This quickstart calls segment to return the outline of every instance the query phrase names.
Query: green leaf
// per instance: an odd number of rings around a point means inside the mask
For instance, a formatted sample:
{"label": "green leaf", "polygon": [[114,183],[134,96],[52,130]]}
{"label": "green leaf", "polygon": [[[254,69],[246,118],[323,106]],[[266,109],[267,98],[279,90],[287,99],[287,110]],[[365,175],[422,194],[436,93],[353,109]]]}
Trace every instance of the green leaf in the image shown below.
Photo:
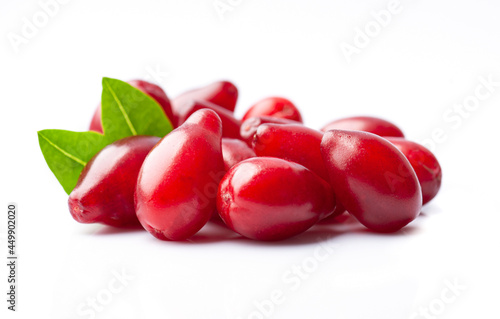
{"label": "green leaf", "polygon": [[102,103],[102,120],[104,133],[107,139],[112,142],[125,137],[133,135],[146,135],[162,137],[171,131],[173,127],[160,106],[153,98],[127,83],[119,80],[104,77],[102,81],[103,87],[101,105]]}
{"label": "green leaf", "polygon": [[49,167],[65,190],[69,194],[74,188],[83,169],[89,160],[100,150],[107,144],[104,136],[95,132],[76,132],[61,130],[43,130],[38,132],[39,144],[44,157]]}

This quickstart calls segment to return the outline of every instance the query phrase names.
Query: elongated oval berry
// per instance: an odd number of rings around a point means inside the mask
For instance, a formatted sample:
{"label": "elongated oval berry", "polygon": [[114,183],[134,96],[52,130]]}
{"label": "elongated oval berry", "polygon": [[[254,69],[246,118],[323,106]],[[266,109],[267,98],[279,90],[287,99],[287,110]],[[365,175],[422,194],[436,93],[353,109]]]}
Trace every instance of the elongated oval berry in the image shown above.
{"label": "elongated oval berry", "polygon": [[148,136],[132,136],[117,141],[105,147],[89,161],[82,172],[76,185],[69,197],[68,202],[70,213],[76,221],[83,223],[101,223],[118,227],[134,225],[139,225],[134,208],[134,195],[137,178],[142,164],[147,155],[160,138]]}
{"label": "elongated oval berry", "polygon": [[[157,101],[162,108],[168,118],[172,121],[173,115],[171,104],[169,99],[163,89],[157,85],[146,81],[140,80],[132,80],[127,83],[147,94]],[[89,131],[95,131],[103,134],[103,130],[101,120],[101,104],[99,104],[94,114],[89,127]]]}
{"label": "elongated oval berry", "polygon": [[217,209],[222,219],[230,228],[246,237],[259,240],[280,240],[294,236],[307,230],[321,219],[331,214],[335,206],[335,200],[330,185],[311,171],[299,164],[276,158],[266,157],[254,157],[246,160],[232,167],[222,180],[220,184],[217,199]]}
{"label": "elongated oval berry", "polygon": [[199,110],[207,108],[215,111],[220,118],[222,122],[223,130],[222,137],[241,139],[240,132],[241,121],[237,119],[233,116],[233,113],[215,104],[206,101],[198,100],[192,100],[187,102],[182,106],[177,109],[177,116],[179,125],[183,123],[194,113]]}
{"label": "elongated oval berry", "polygon": [[400,138],[396,138],[386,138],[394,145],[406,156],[414,170],[421,186],[423,198],[423,204],[426,204],[436,196],[441,186],[442,174],[441,167],[437,159],[432,152],[420,144]]}
{"label": "elongated oval berry", "polygon": [[329,172],[330,182],[338,201],[365,226],[375,231],[384,232],[393,232],[400,229],[416,218],[420,211],[422,204],[422,192],[416,175],[409,162],[401,152],[387,140],[371,133],[356,131],[331,130],[324,134],[321,145],[321,150],[325,164]]}
{"label": "elongated oval berry", "polygon": [[189,238],[201,229],[209,219],[215,210],[217,189],[218,184],[224,173],[224,167],[221,149],[222,122],[214,111],[205,108],[195,113],[182,125],[174,130],[162,139],[146,158],[139,174],[135,196],[137,217],[145,229],[157,238],[164,240],[183,240]]}
{"label": "elongated oval berry", "polygon": [[394,124],[388,121],[379,118],[366,116],[359,116],[357,117],[350,117],[337,120],[331,122],[323,127],[321,131],[325,132],[333,129],[348,130],[352,130],[363,131],[375,134],[384,137],[388,136],[397,137],[404,137],[403,132]]}
{"label": "elongated oval berry", "polygon": [[228,81],[217,81],[206,86],[197,88],[183,93],[175,98],[172,102],[174,113],[177,114],[179,109],[187,102],[194,100],[199,100],[209,102],[217,105],[233,113],[234,111],[238,97],[238,91],[236,86],[232,83]]}
{"label": "elongated oval berry", "polygon": [[252,146],[257,156],[266,156],[275,157],[291,161],[302,165],[316,173],[319,176],[329,182],[329,176],[322,158],[320,147],[323,133],[299,124],[264,124],[259,126],[254,136]]}
{"label": "elongated oval berry", "polygon": [[222,138],[222,153],[224,162],[225,170],[229,170],[231,167],[244,160],[256,156],[255,152],[244,142],[238,139]]}
{"label": "elongated oval berry", "polygon": [[300,122],[295,121],[291,120],[268,116],[261,116],[257,117],[253,117],[249,118],[242,122],[240,132],[241,137],[248,145],[252,145],[253,138],[259,126],[263,124],[299,124]]}
{"label": "elongated oval berry", "polygon": [[298,122],[302,122],[302,117],[298,109],[292,102],[287,99],[279,97],[270,97],[262,100],[253,105],[245,114],[242,119],[244,121],[252,117],[267,116],[288,119],[293,120]]}

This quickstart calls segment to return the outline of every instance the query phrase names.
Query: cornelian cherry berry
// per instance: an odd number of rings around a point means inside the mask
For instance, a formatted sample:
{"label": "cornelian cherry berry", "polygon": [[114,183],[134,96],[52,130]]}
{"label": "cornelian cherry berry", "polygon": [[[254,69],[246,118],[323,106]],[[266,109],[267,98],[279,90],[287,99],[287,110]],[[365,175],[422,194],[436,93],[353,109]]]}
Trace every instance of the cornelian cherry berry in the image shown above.
{"label": "cornelian cherry berry", "polygon": [[[194,89],[183,93],[172,100],[172,107],[176,116],[179,112],[179,108],[182,108],[184,104],[192,100],[199,100],[209,102],[217,105],[231,112],[234,112],[238,97],[238,89],[234,84],[228,81],[218,81],[205,86]],[[173,122],[178,123],[174,115]],[[178,125],[182,124],[181,121]]]}
{"label": "cornelian cherry berry", "polygon": [[[132,80],[127,83],[147,94],[157,101],[162,108],[168,118],[172,121],[173,115],[171,104],[169,99],[163,89],[157,85],[146,81],[140,80]],[[101,120],[101,104],[99,104],[94,114],[89,127],[89,131],[95,131],[99,133],[103,133],[103,130]]]}
{"label": "cornelian cherry berry", "polygon": [[247,119],[242,122],[240,130],[240,134],[242,139],[250,146],[251,146],[255,134],[258,128],[262,124],[300,124],[300,122],[295,121],[291,120],[268,116],[260,116],[258,117],[252,117]]}
{"label": "cornelian cherry berry", "polygon": [[329,176],[322,158],[320,147],[323,133],[299,124],[264,124],[259,126],[254,136],[252,146],[257,156],[266,156],[275,157],[291,161],[302,165],[309,169],[325,180],[329,182]]}
{"label": "cornelian cherry berry", "polygon": [[222,153],[224,162],[225,170],[229,170],[231,167],[244,160],[256,156],[255,152],[244,142],[238,139],[222,138]]}
{"label": "cornelian cherry berry", "polygon": [[222,124],[218,115],[210,109],[204,109],[196,112],[191,116],[180,126],[165,136],[149,154],[143,164],[138,178],[135,196],[136,211],[138,219],[146,230],[156,237],[163,240],[183,240],[189,238],[202,228],[215,211],[217,188],[220,180],[224,174],[224,166],[221,148]]}
{"label": "cornelian cherry berry", "polygon": [[223,137],[240,139],[240,129],[241,121],[237,119],[233,116],[233,113],[217,105],[210,102],[199,100],[191,100],[186,102],[183,106],[177,108],[176,112],[178,112],[177,114],[178,124],[180,125],[186,121],[192,114],[199,110],[204,109],[210,109],[216,112],[222,122],[223,130],[222,135]]}
{"label": "cornelian cherry berry", "polygon": [[333,129],[348,130],[352,130],[363,131],[375,134],[384,137],[388,136],[395,137],[404,137],[403,132],[394,124],[388,121],[378,118],[374,117],[362,116],[356,117],[350,117],[337,120],[331,122],[323,127],[321,131],[325,132]]}
{"label": "cornelian cherry berry", "polygon": [[139,225],[134,208],[134,195],[137,178],[142,164],[147,155],[160,138],[148,136],[132,136],[117,141],[105,147],[88,162],[81,174],[76,186],[71,193],[68,200],[69,209],[73,218],[80,223],[101,223],[113,226],[120,227],[135,225]]}
{"label": "cornelian cherry berry", "polygon": [[380,232],[393,232],[400,229],[416,218],[420,211],[422,204],[422,192],[415,172],[406,158],[395,146],[385,139],[371,133],[356,131],[332,130],[324,134],[321,144],[321,150],[325,164],[329,172],[330,182],[338,201],[355,217],[364,225],[372,230]]}
{"label": "cornelian cherry berry", "polygon": [[222,219],[228,227],[246,237],[259,240],[282,240],[304,232],[321,219],[331,214],[335,206],[335,198],[329,184],[311,171],[299,164],[277,158],[265,157],[255,157],[243,161],[231,168],[221,181],[217,197],[217,209]]}
{"label": "cornelian cherry berry", "polygon": [[386,139],[393,144],[406,156],[414,170],[421,186],[423,198],[423,204],[425,204],[432,200],[437,194],[441,186],[442,174],[441,167],[437,159],[430,150],[417,143],[400,138],[391,137]]}
{"label": "cornelian cherry berry", "polygon": [[262,100],[253,105],[245,114],[242,119],[244,121],[252,117],[267,116],[273,117],[293,120],[298,122],[302,122],[302,117],[298,109],[292,102],[287,99],[279,97],[270,97]]}

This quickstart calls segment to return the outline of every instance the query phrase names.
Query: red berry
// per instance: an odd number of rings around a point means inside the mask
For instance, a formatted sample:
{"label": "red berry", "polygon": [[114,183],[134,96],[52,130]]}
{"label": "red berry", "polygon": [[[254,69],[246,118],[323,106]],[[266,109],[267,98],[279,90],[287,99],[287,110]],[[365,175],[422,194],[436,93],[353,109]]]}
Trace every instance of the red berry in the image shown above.
{"label": "red berry", "polygon": [[236,164],[246,159],[256,156],[255,152],[244,142],[238,139],[222,138],[222,152],[224,163],[225,169],[226,171]]}
{"label": "red berry", "polygon": [[441,167],[436,157],[432,153],[432,152],[420,144],[400,138],[387,138],[390,142],[396,146],[406,157],[415,171],[422,189],[423,200],[423,204],[427,203],[435,197],[440,189],[442,177],[442,172]]}
{"label": "red berry", "polygon": [[132,136],[117,141],[105,147],[89,161],[82,172],[76,185],[69,197],[68,204],[70,212],[74,219],[82,223],[101,223],[117,227],[133,225],[139,225],[135,212],[134,203],[134,195],[137,178],[142,164],[147,155],[160,138],[147,136]]}
{"label": "red berry", "polygon": [[163,138],[146,158],[139,174],[136,191],[136,210],[138,218],[144,228],[157,238],[164,240],[183,240],[189,238],[201,229],[209,219],[215,210],[217,189],[218,184],[224,173],[224,166],[221,149],[222,122],[214,111],[208,109],[204,109],[195,113],[182,125]]}
{"label": "red berry", "polygon": [[259,240],[280,240],[294,236],[308,229],[321,219],[331,214],[335,206],[335,200],[330,185],[311,171],[299,164],[276,158],[266,157],[254,157],[246,160],[232,167],[222,180],[220,184],[217,199],[217,209],[222,219],[230,228],[246,237]]}
{"label": "red berry", "polygon": [[264,124],[259,126],[253,140],[253,148],[257,156],[266,156],[275,157],[295,162],[302,165],[316,173],[320,177],[329,182],[329,176],[322,158],[320,147],[323,133],[299,124]]}
{"label": "red berry", "polygon": [[325,132],[333,129],[346,130],[352,130],[363,131],[375,134],[381,136],[404,137],[403,132],[394,124],[385,120],[379,118],[364,116],[360,116],[358,117],[350,117],[337,120],[331,122],[323,127],[321,131]]}
{"label": "red berry", "polygon": [[187,102],[194,100],[200,100],[210,102],[230,111],[233,112],[235,108],[238,97],[238,91],[235,85],[228,81],[218,81],[220,82],[215,82],[203,87],[197,88],[183,93],[175,98],[172,102],[174,113]]}
{"label": "red berry", "polygon": [[233,113],[215,104],[206,101],[198,100],[191,100],[186,102],[183,106],[177,108],[176,112],[177,112],[178,125],[181,125],[185,121],[194,113],[199,110],[207,108],[215,111],[220,118],[222,122],[223,130],[223,137],[240,139],[240,128],[241,122],[233,116]]}
{"label": "red berry", "polygon": [[274,117],[268,116],[261,116],[257,117],[252,117],[247,119],[241,124],[240,133],[242,139],[247,142],[248,145],[252,146],[253,137],[256,132],[258,127],[262,124],[272,123],[275,124],[298,124],[299,122],[291,120]]}
{"label": "red berry", "polygon": [[300,112],[292,102],[284,98],[278,97],[270,97],[262,100],[253,105],[245,114],[242,120],[244,121],[252,117],[267,116],[293,120],[298,122],[302,122],[302,118]]}
{"label": "red berry", "polygon": [[[162,108],[168,118],[172,123],[173,116],[171,104],[169,99],[163,89],[157,85],[146,81],[140,80],[132,80],[127,83],[147,94],[157,101]],[[94,114],[89,127],[89,131],[95,131],[103,134],[103,130],[101,120],[101,104],[99,104]]]}
{"label": "red berry", "polygon": [[397,148],[385,139],[370,133],[358,131],[331,130],[324,134],[321,145],[321,150],[330,178],[330,183],[339,202],[365,226],[375,231],[384,232],[393,232],[400,229],[416,218],[420,211],[422,204],[422,192],[416,175],[408,160]]}

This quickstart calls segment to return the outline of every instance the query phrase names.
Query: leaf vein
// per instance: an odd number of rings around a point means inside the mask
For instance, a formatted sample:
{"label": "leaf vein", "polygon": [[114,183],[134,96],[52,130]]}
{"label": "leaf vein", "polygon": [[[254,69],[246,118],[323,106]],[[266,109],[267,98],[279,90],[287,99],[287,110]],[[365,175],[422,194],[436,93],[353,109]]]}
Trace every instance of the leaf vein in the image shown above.
{"label": "leaf vein", "polygon": [[114,91],[109,84],[110,83],[105,83],[105,84],[113,97],[119,108],[130,130],[133,135],[137,135],[137,132],[134,127],[129,117],[120,101],[116,95]]}
{"label": "leaf vein", "polygon": [[42,134],[39,135],[50,144],[50,145],[63,154],[74,161],[84,166],[88,163],[84,161],[69,153],[58,146],[51,141]]}

